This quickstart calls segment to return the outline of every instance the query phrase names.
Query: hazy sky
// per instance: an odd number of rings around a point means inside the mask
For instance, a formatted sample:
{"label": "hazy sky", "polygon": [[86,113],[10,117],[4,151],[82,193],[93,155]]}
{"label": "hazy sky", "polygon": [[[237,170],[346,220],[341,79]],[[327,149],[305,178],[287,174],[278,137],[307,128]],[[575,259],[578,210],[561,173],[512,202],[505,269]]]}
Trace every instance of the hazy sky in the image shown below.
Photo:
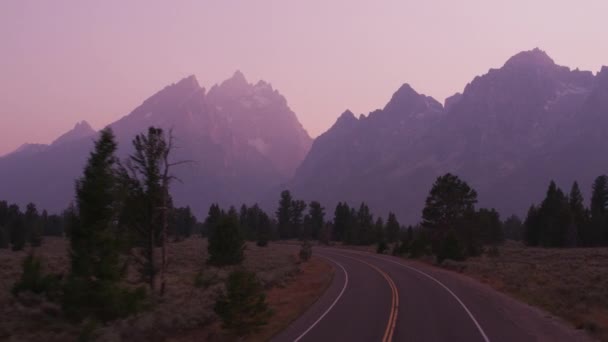
{"label": "hazy sky", "polygon": [[239,68],[250,81],[267,80],[284,95],[312,137],[324,132],[347,107],[357,114],[383,107],[401,83],[409,83],[418,91],[441,100],[463,88],[475,76],[502,65],[510,55],[539,46],[559,64],[595,71],[608,63],[608,0],[529,0],[491,1],[487,0],[399,1],[314,0],[298,1],[281,0],[155,1],[145,0],[61,1],[0,0],[0,155],[26,142],[48,143],[84,118],[97,129],[126,114],[159,89],[192,73],[206,89],[230,76]]}

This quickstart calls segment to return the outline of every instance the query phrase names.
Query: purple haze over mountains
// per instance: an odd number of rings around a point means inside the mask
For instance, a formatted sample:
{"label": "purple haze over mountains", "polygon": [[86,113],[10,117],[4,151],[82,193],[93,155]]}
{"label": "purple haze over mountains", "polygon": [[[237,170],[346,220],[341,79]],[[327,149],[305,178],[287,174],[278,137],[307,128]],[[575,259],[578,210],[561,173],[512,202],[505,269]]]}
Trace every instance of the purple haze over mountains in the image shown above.
{"label": "purple haze over mountains", "polygon": [[[269,84],[261,81],[254,85],[247,82],[242,74],[237,71],[232,78],[213,87],[207,94],[193,75],[163,89],[145,101],[128,115],[109,125],[113,130],[119,143],[119,156],[124,159],[131,150],[131,141],[135,135],[146,131],[150,125],[174,130],[177,148],[172,155],[175,160],[191,160],[195,162],[175,169],[175,173],[184,183],[174,182],[173,195],[177,205],[190,205],[198,216],[202,216],[213,201],[225,206],[236,203],[255,201],[269,190],[289,179],[310,148],[312,141],[288,106],[285,98]],[[0,193],[6,200],[24,205],[30,201],[51,211],[59,211],[67,207],[74,195],[74,180],[81,175],[83,166],[92,147],[95,134],[87,123],[81,122],[71,131],[63,135],[50,145],[37,145],[23,148],[0,159]]]}
{"label": "purple haze over mountains", "polygon": [[[213,201],[225,205],[259,202],[268,210],[274,210],[280,189],[288,188],[300,199],[321,201],[330,214],[338,201],[346,201],[355,206],[365,200],[378,215],[394,211],[404,223],[414,223],[419,219],[424,200],[435,178],[446,172],[458,174],[479,191],[480,206],[495,207],[503,216],[515,213],[522,216],[529,205],[541,199],[551,178],[567,190],[576,179],[587,194],[593,178],[608,171],[608,143],[608,67],[597,74],[556,65],[543,51],[536,49],[516,54],[502,66],[474,79],[463,92],[448,98],[443,105],[431,97],[419,94],[406,83],[398,89],[384,108],[358,117],[346,110],[331,128],[312,142],[283,97],[265,81],[250,85],[241,72],[206,92],[193,75],[165,88],[145,101],[128,115],[111,124],[119,141],[121,158],[129,153],[131,139],[151,125],[174,129],[178,146],[173,158],[198,161],[175,171],[184,183],[174,183],[173,194],[177,205],[190,205],[201,219]],[[88,124],[81,123],[50,145],[27,145],[0,159],[0,193],[4,199],[24,205],[28,200],[53,211],[64,209],[73,197],[73,181],[79,176],[92,144],[94,133]]]}
{"label": "purple haze over mountains", "polygon": [[542,198],[552,178],[567,191],[576,179],[588,195],[593,178],[608,171],[608,145],[604,142],[608,133],[608,68],[604,67],[597,75],[556,65],[543,51],[537,49],[517,54],[508,60],[502,68],[492,70],[468,84],[463,93],[448,98],[444,107],[431,98],[417,93],[407,85],[400,88],[383,110],[378,110],[357,119],[347,111],[333,127],[315,140],[310,152],[298,170],[290,186],[296,195],[308,199],[318,199],[331,208],[340,200],[357,205],[362,201],[368,202],[373,210],[384,215],[389,211],[396,212],[404,222],[414,223],[419,220],[426,195],[436,177],[447,172],[458,174],[478,190],[480,205],[498,209],[503,216],[513,214],[523,215],[528,207]]}

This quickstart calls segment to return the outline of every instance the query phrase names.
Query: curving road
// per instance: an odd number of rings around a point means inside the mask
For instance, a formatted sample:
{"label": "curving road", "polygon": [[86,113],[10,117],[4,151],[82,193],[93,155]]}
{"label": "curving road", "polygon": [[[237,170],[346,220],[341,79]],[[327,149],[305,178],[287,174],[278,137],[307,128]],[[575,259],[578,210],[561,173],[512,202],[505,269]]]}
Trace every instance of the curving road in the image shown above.
{"label": "curving road", "polygon": [[277,342],[290,341],[427,341],[431,342],[448,341],[494,342],[561,341],[591,341],[585,333],[574,330],[562,322],[537,309],[521,303],[467,277],[419,263],[388,256],[340,249],[315,247],[314,254],[330,261],[336,270],[332,284],[320,299],[289,327],[272,340]]}

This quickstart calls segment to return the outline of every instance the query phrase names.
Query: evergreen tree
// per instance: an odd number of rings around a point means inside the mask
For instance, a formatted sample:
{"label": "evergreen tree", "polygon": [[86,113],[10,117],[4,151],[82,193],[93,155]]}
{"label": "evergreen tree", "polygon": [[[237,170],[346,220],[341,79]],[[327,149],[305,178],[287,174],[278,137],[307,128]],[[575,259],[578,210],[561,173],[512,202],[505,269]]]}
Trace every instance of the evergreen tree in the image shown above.
{"label": "evergreen tree", "polygon": [[588,212],[584,205],[583,197],[577,182],[575,181],[572,186],[568,197],[568,201],[571,218],[571,225],[569,226],[568,243],[569,246],[586,245],[590,242],[589,233],[590,235],[589,228],[590,225]]}
{"label": "evergreen tree", "polygon": [[23,250],[27,241],[27,235],[24,216],[21,212],[18,206],[13,204],[8,207],[8,219],[11,247],[13,251],[18,251]]}
{"label": "evergreen tree", "polygon": [[242,270],[238,270],[230,273],[226,285],[226,293],[222,292],[217,299],[214,309],[216,313],[222,321],[222,327],[233,332],[236,336],[246,336],[258,330],[262,326],[266,325],[272,313],[267,304],[265,295],[262,286],[253,273]]}
{"label": "evergreen tree", "polygon": [[592,246],[597,246],[605,244],[608,240],[604,233],[608,222],[608,217],[607,213],[608,209],[608,176],[603,175],[596,178],[592,186],[592,193],[590,210],[591,212],[591,222],[589,230],[588,244]]}
{"label": "evergreen tree", "polygon": [[303,232],[303,226],[304,212],[307,206],[305,202],[301,200],[293,200],[291,207],[291,219],[292,227],[290,236],[293,238],[297,238],[304,239]]}
{"label": "evergreen tree", "polygon": [[373,216],[370,212],[369,208],[366,203],[361,203],[359,210],[357,213],[357,222],[356,227],[357,231],[355,235],[356,235],[356,243],[360,245],[368,245],[374,243],[374,225]]}
{"label": "evergreen tree", "polygon": [[455,229],[459,223],[467,214],[474,210],[474,206],[477,202],[477,194],[475,190],[471,189],[467,183],[461,180],[456,176],[449,173],[445,175],[437,178],[426,200],[426,204],[423,213],[423,226],[434,230],[446,232],[451,229]]}
{"label": "evergreen tree", "polygon": [[208,263],[217,266],[222,266],[240,264],[243,260],[244,256],[243,251],[245,247],[239,226],[239,217],[234,208],[231,208],[228,213],[221,215],[220,219],[210,232],[208,242],[208,250],[209,256]]}
{"label": "evergreen tree", "polygon": [[475,210],[474,206],[477,202],[477,193],[465,182],[461,180],[456,176],[449,173],[437,178],[426,200],[426,204],[423,210],[423,227],[430,230],[433,250],[439,259],[449,258],[453,259],[462,257],[462,253],[469,255],[475,255],[481,252],[481,237],[475,223]]}
{"label": "evergreen tree", "polygon": [[541,226],[540,225],[540,214],[539,210],[536,206],[532,205],[529,209],[527,215],[524,225],[524,240],[528,246],[538,246],[540,243]]}
{"label": "evergreen tree", "polygon": [[210,206],[209,212],[208,210],[208,215],[204,223],[203,237],[211,235],[216,229],[217,225],[222,217],[223,213],[218,204],[216,202]]}
{"label": "evergreen tree", "polygon": [[276,213],[278,224],[278,231],[280,239],[288,239],[293,237],[292,232],[292,203],[293,203],[291,195],[288,190],[284,190],[281,194],[281,197],[279,203],[279,207]]}
{"label": "evergreen tree", "polygon": [[34,247],[40,246],[42,242],[42,222],[35,204],[30,202],[26,207],[25,218],[24,216],[25,223],[25,227],[27,234],[27,238],[31,246]]}
{"label": "evergreen tree", "polygon": [[333,235],[333,239],[338,241],[342,241],[345,243],[351,243],[351,232],[352,226],[351,211],[349,207],[346,203],[339,202],[336,207],[334,212],[333,229],[334,227]]}
{"label": "evergreen tree", "polygon": [[392,243],[396,242],[399,236],[400,226],[400,225],[394,213],[390,212],[389,211],[388,219],[386,225],[386,236],[387,242]]}
{"label": "evergreen tree", "polygon": [[302,228],[300,235],[300,239],[304,240],[308,240],[312,238],[312,226],[311,217],[309,214],[305,214],[303,219]]}
{"label": "evergreen tree", "polygon": [[387,234],[386,234],[384,222],[382,218],[378,217],[374,225],[374,241],[377,243],[383,243],[386,245],[387,238]]}
{"label": "evergreen tree", "polygon": [[117,213],[115,165],[117,161],[114,155],[117,147],[112,131],[108,128],[102,131],[89,158],[82,178],[76,182],[76,192],[77,214],[73,218],[70,229],[70,270],[68,280],[64,290],[63,307],[68,316],[79,320],[88,317],[92,317],[105,321],[126,315],[136,310],[143,295],[142,291],[135,293],[120,288],[119,283],[124,277],[124,266],[120,254],[121,249],[120,232],[117,228],[116,221]]}
{"label": "evergreen tree", "polygon": [[331,243],[333,226],[330,222],[326,222],[324,226],[321,230],[319,234],[319,244],[330,245]]}
{"label": "evergreen tree", "polygon": [[178,241],[182,239],[190,237],[196,228],[197,220],[195,216],[193,215],[189,206],[181,208],[175,208],[171,211],[170,220],[171,221],[170,226],[173,232],[175,240]]}
{"label": "evergreen tree", "polygon": [[10,236],[8,230],[5,226],[0,225],[0,249],[7,249],[9,248],[10,240]]}
{"label": "evergreen tree", "polygon": [[250,231],[252,227],[249,227],[248,223],[248,209],[246,205],[242,203],[242,205],[239,212],[239,223],[241,230],[241,232],[242,236],[249,240],[252,239],[251,235],[252,235]]}
{"label": "evergreen tree", "polygon": [[503,224],[504,235],[506,239],[514,240],[519,241],[523,239],[523,224],[520,218],[516,215],[512,215],[508,218],[507,218]]}
{"label": "evergreen tree", "polygon": [[540,207],[540,232],[539,241],[540,245],[547,247],[562,247],[566,246],[566,240],[568,233],[568,228],[570,224],[570,211],[568,201],[562,190],[558,188],[555,182],[551,181],[545,198]]}
{"label": "evergreen tree", "polygon": [[319,239],[319,235],[325,224],[325,209],[320,203],[316,201],[312,201],[309,206],[310,225],[311,231],[311,238],[316,240]]}
{"label": "evergreen tree", "polygon": [[489,210],[481,207],[477,213],[477,218],[476,219],[484,243],[489,244],[498,244],[504,242],[504,236],[502,224],[498,212],[494,209]]}
{"label": "evergreen tree", "polygon": [[257,241],[257,245],[261,247],[267,246],[268,241],[272,239],[272,222],[269,216],[259,208],[256,204],[253,208],[254,212],[258,213],[256,223],[257,224],[256,231]]}

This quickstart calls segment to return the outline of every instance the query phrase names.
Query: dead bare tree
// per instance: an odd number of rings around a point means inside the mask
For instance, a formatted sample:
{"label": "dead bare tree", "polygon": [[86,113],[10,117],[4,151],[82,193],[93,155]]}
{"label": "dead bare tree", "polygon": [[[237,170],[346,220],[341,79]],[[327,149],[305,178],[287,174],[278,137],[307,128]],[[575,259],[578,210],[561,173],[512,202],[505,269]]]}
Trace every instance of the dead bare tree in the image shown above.
{"label": "dead bare tree", "polygon": [[[171,172],[172,167],[191,162],[187,160],[175,162],[169,162],[171,153],[175,148],[172,128],[167,139],[161,128],[150,127],[146,134],[137,135],[133,141],[135,151],[121,168],[121,177],[127,190],[123,220],[126,224],[139,238],[140,253],[133,253],[133,259],[140,267],[140,273],[152,291],[164,295],[166,288],[167,249],[169,205],[169,188],[172,180],[178,180]],[[159,266],[156,260],[155,249],[158,244],[161,251]]]}

